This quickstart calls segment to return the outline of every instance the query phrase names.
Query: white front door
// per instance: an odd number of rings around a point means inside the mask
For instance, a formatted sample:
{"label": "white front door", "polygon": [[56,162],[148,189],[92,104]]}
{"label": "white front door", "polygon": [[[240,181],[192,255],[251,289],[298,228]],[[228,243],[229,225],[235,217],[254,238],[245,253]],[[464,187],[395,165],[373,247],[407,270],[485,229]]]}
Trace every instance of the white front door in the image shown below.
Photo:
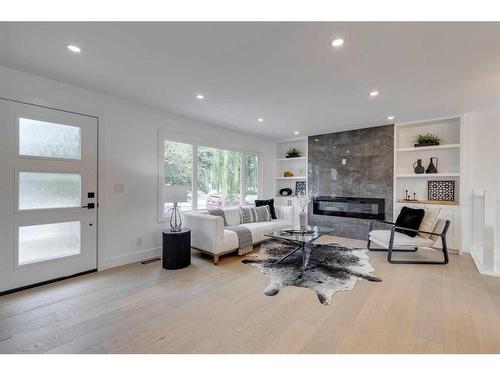
{"label": "white front door", "polygon": [[29,105],[0,99],[0,293],[6,291],[92,270],[97,269],[97,118]]}

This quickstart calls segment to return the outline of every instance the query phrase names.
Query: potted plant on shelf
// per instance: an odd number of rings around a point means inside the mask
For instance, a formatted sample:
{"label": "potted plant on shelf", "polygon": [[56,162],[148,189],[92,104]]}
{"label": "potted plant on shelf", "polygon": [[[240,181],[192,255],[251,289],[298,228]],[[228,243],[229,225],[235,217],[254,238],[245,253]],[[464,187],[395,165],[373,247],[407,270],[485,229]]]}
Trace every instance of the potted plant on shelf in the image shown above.
{"label": "potted plant on shelf", "polygon": [[414,144],[414,147],[419,147],[432,146],[439,145],[440,143],[440,139],[439,137],[429,133],[425,134],[419,134],[416,138],[416,142],[418,142]]}
{"label": "potted plant on shelf", "polygon": [[291,148],[287,151],[286,156],[286,158],[294,158],[299,157],[301,156],[301,152],[297,149],[295,148]]}

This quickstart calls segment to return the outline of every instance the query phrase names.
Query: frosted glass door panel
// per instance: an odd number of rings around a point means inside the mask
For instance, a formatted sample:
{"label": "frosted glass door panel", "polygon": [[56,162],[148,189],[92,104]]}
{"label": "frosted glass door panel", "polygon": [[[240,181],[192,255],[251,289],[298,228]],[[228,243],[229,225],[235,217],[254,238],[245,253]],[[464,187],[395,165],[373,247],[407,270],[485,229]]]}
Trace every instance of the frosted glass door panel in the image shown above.
{"label": "frosted glass door panel", "polygon": [[66,222],[26,226],[19,227],[18,248],[18,264],[21,265],[80,254],[81,250],[81,226],[79,221]]}
{"label": "frosted glass door panel", "polygon": [[81,207],[81,175],[74,173],[63,173],[19,172],[19,210],[37,209],[60,208]]}
{"label": "frosted glass door panel", "polygon": [[80,127],[66,125],[47,122],[23,118],[19,118],[19,155],[27,156],[72,159],[81,159],[81,136]]}

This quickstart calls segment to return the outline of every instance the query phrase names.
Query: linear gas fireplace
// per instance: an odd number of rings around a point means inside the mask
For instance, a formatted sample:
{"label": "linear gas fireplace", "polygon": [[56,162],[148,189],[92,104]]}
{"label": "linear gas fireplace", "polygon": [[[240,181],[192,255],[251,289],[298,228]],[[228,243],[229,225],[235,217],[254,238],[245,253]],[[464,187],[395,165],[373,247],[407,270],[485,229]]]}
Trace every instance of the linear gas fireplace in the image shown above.
{"label": "linear gas fireplace", "polygon": [[322,215],[346,217],[355,218],[368,219],[385,220],[385,199],[379,198],[340,197],[325,196],[321,196],[313,199],[313,213],[317,215]]}

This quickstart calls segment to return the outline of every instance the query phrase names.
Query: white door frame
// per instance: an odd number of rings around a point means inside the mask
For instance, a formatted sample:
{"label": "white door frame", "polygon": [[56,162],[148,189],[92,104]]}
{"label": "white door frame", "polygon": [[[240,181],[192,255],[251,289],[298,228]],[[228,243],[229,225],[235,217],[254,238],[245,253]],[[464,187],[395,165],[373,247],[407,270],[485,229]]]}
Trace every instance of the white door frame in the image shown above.
{"label": "white door frame", "polygon": [[[71,104],[69,108],[67,103],[63,104],[53,101],[48,101],[44,100],[42,104],[36,103],[31,96],[15,95],[4,88],[0,88],[0,100],[4,100],[8,102],[15,103],[37,107],[41,109],[53,110],[61,112],[93,118],[96,120],[97,132],[97,137],[96,166],[97,170],[96,183],[96,195],[98,199],[96,202],[96,265],[97,271],[101,271],[105,260],[104,255],[100,250],[104,248],[104,236],[98,235],[103,231],[104,225],[103,220],[100,220],[105,209],[103,206],[104,196],[100,194],[102,182],[105,178],[103,168],[101,164],[100,156],[104,150],[104,141],[103,143],[104,133],[103,129],[105,123],[104,114],[101,110],[91,109],[88,107]],[[18,155],[18,128],[16,125],[15,136],[15,154]],[[37,284],[44,284],[52,281],[50,280]],[[18,208],[16,203],[16,211]]]}
{"label": "white door frame", "polygon": [[76,100],[70,103],[65,100],[63,101],[57,99],[55,100],[49,97],[44,97],[43,100],[35,97],[31,93],[25,93],[21,90],[17,93],[14,86],[0,86],[0,98],[8,101],[31,105],[48,109],[52,109],[85,116],[93,117],[97,119],[98,133],[98,140],[97,163],[98,173],[97,182],[98,190],[101,194],[99,200],[99,208],[97,216],[97,226],[98,230],[97,239],[97,265],[98,271],[105,269],[106,259],[103,249],[106,249],[105,236],[99,234],[105,233],[105,221],[100,219],[106,216],[106,208],[104,191],[102,187],[106,186],[106,164],[101,162],[100,155],[105,155],[106,125],[106,116],[102,108],[91,105],[79,104]]}

